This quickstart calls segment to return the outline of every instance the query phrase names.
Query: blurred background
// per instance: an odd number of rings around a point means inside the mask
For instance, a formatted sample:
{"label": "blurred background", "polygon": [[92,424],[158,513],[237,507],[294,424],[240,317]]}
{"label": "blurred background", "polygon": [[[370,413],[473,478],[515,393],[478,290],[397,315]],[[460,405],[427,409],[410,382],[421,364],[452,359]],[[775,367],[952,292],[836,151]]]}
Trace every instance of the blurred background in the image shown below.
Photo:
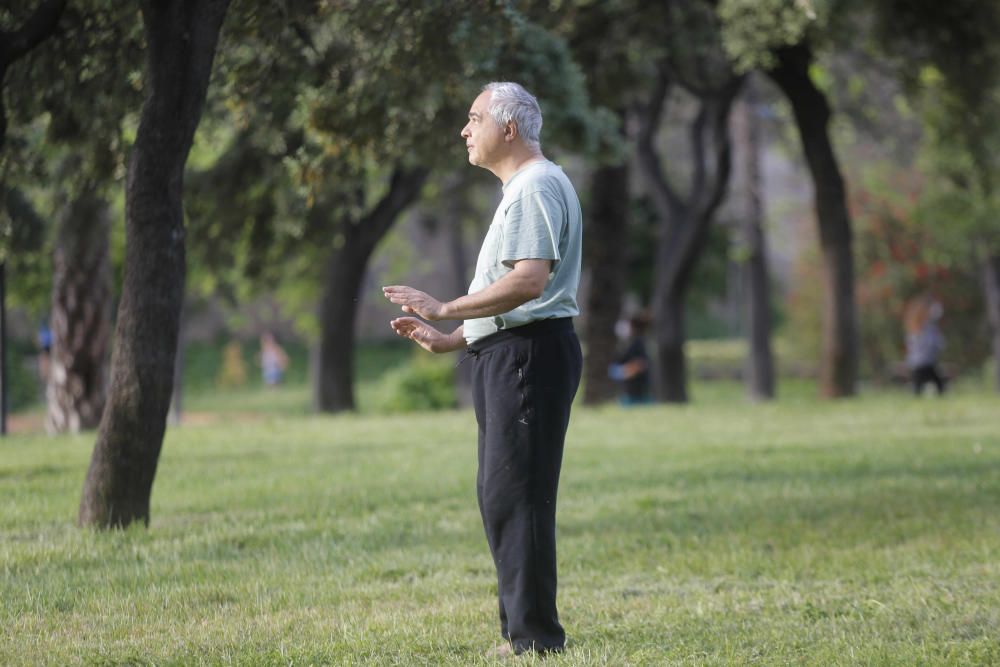
{"label": "blurred background", "polygon": [[[493,175],[468,165],[460,132],[475,94],[490,80],[518,80],[538,97],[544,115],[543,152],[566,169],[580,194],[586,223],[584,273],[577,326],[585,347],[585,377],[579,400],[591,405],[628,399],[630,377],[646,377],[637,402],[687,402],[719,389],[760,401],[805,394],[837,399],[875,391],[913,392],[914,368],[931,365],[953,391],[1000,390],[1000,209],[995,185],[1000,142],[1000,5],[970,0],[926,4],[891,0],[733,0],[486,2],[293,1],[233,4],[225,18],[183,183],[186,265],[171,413],[173,423],[198,423],[245,414],[452,409],[468,402],[459,354],[436,359],[393,335],[387,323],[398,311],[381,297],[381,285],[406,283],[446,300],[467,292],[478,249],[501,192]],[[136,8],[84,0],[66,3],[26,2],[1,7],[3,104],[0,179],[0,286],[3,292],[3,393],[12,432],[95,429],[107,403],[117,312],[126,270],[127,173],[144,98],[148,33]],[[60,9],[50,35],[27,50],[14,38],[37,9]],[[640,365],[628,366],[635,339],[642,340]]]}

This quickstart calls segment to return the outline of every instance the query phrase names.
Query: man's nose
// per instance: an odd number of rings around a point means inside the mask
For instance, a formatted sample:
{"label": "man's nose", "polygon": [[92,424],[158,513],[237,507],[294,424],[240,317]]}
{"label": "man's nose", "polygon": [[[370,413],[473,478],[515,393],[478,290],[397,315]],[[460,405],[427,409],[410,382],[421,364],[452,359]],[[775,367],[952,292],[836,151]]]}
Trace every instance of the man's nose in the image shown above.
{"label": "man's nose", "polygon": [[470,134],[468,130],[468,125],[467,125],[461,130],[460,135],[463,138],[467,138],[467,136],[471,136],[471,132]]}

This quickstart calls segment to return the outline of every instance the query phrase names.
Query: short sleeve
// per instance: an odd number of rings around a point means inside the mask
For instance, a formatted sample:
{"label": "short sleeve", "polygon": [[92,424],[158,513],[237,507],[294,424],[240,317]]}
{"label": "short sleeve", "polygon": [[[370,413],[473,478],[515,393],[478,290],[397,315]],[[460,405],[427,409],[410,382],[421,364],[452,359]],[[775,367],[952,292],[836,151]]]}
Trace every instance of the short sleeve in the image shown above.
{"label": "short sleeve", "polygon": [[506,211],[504,223],[504,231],[499,254],[500,262],[511,268],[514,262],[525,259],[546,259],[553,260],[553,268],[560,259],[559,244],[565,218],[564,207],[558,199],[547,193],[538,191],[526,194],[513,202]]}

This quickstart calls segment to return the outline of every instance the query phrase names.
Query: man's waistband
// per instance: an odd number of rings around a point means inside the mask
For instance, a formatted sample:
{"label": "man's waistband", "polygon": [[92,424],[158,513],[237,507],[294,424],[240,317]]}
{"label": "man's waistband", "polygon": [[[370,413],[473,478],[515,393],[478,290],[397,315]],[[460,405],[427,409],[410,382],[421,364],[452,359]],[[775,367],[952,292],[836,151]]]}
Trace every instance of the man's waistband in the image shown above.
{"label": "man's waistband", "polygon": [[467,353],[476,355],[489,348],[505,342],[520,338],[534,338],[554,334],[574,331],[573,322],[571,317],[537,320],[524,325],[509,329],[505,329],[479,339],[467,347]]}

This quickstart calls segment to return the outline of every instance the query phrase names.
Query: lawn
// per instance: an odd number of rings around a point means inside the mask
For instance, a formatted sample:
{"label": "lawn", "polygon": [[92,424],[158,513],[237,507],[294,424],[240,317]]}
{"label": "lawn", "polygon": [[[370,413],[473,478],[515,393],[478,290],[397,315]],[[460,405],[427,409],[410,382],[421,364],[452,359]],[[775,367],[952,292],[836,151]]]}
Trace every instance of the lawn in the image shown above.
{"label": "lawn", "polygon": [[[810,665],[983,665],[1000,663],[1000,411],[997,396],[969,390],[938,400],[916,400],[899,392],[869,393],[857,400],[823,403],[799,394],[773,405],[751,406],[732,388],[717,384],[695,388],[696,403],[682,407],[576,409],[566,452],[559,508],[560,611],[570,639],[566,653],[543,660],[521,658],[512,664],[579,665],[805,664]],[[0,440],[0,664],[493,665],[483,653],[496,643],[495,581],[475,502],[475,422],[469,411],[414,415],[319,417],[292,411],[169,429],[154,489],[150,527],[106,533],[77,529],[73,523],[93,438],[20,435]],[[291,388],[264,395],[260,402],[298,404]]]}

